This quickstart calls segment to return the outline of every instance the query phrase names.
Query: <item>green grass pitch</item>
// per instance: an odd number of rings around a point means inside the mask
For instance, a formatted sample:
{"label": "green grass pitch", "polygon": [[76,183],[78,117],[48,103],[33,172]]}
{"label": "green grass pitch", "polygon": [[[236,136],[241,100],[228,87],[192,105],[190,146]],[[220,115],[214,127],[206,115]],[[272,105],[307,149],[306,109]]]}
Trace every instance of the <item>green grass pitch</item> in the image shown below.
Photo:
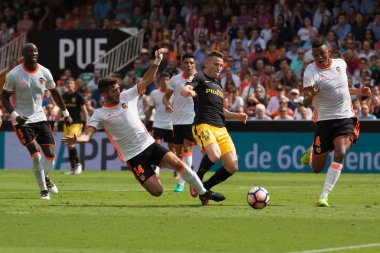
{"label": "green grass pitch", "polygon": [[[325,174],[249,173],[238,173],[213,190],[225,193],[227,200],[220,204],[210,202],[210,206],[202,207],[199,200],[191,197],[188,191],[188,184],[184,193],[174,193],[175,182],[171,172],[163,172],[161,178],[164,188],[164,194],[158,198],[150,196],[138,183],[130,172],[86,172],[77,176],[68,176],[56,171],[51,176],[61,192],[57,195],[52,195],[50,201],[39,200],[39,192],[31,171],[22,171],[0,170],[0,253],[26,252],[30,253],[37,252],[91,253],[106,252],[195,252],[199,253],[218,252],[346,252],[380,252],[380,174],[343,174],[330,197],[331,208],[320,208],[314,206],[323,185]],[[264,186],[269,192],[271,197],[270,206],[260,210],[253,209],[246,204],[246,194],[252,185]]]}

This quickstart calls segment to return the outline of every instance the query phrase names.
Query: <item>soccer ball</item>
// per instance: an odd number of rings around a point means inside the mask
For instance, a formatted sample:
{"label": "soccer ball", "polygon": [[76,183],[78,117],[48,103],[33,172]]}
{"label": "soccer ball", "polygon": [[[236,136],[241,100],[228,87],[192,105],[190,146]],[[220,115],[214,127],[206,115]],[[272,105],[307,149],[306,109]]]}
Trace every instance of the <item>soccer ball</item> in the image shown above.
{"label": "soccer ball", "polygon": [[269,202],[270,198],[268,191],[262,187],[258,186],[255,186],[251,188],[247,194],[247,201],[250,206],[255,209],[261,209],[267,206]]}

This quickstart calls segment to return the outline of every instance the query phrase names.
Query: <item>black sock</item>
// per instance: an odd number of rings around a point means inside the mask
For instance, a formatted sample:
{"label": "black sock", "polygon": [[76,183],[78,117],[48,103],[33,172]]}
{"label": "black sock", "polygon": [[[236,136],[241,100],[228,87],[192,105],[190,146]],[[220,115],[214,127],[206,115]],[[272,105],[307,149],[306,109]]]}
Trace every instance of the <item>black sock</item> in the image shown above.
{"label": "black sock", "polygon": [[209,178],[206,182],[203,183],[205,188],[208,190],[209,190],[214,186],[224,181],[229,178],[229,177],[233,175],[231,174],[223,167],[221,167],[221,168],[217,170],[213,176]]}
{"label": "black sock", "polygon": [[74,148],[69,148],[69,158],[72,169],[74,169],[75,165],[78,163],[79,163],[78,152],[77,154],[77,150],[74,146]]}
{"label": "black sock", "polygon": [[203,180],[204,175],[214,164],[209,158],[206,154],[202,159],[198,170],[197,174],[201,181]]}

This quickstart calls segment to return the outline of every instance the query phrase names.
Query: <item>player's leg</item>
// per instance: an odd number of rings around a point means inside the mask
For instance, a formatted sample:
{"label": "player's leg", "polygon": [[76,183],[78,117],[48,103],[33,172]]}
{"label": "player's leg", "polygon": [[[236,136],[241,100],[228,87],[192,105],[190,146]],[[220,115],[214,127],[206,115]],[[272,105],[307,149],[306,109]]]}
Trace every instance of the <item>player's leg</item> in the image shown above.
{"label": "player's leg", "polygon": [[[77,145],[68,145],[69,161],[70,161],[71,169],[67,174],[81,174],[82,172],[82,164],[81,164],[78,156],[78,152],[76,146]],[[78,136],[80,135],[82,131],[83,125],[78,123],[74,123],[68,127],[64,125],[64,136],[74,136],[74,135]]]}
{"label": "player's leg", "polygon": [[20,141],[21,144],[27,148],[31,156],[33,165],[32,170],[38,185],[40,189],[41,198],[46,200],[50,199],[49,192],[48,194],[45,178],[45,174],[40,162],[41,160],[41,155],[40,150],[37,143],[35,139],[36,134],[36,130],[33,124],[26,124],[22,126],[18,125],[14,126],[14,130],[16,135]]}
{"label": "player's leg", "polygon": [[[176,154],[179,159],[182,160],[184,159],[184,154],[183,150],[184,144],[184,138],[183,125],[178,125],[174,126],[174,139]],[[174,190],[176,192],[183,192],[184,190],[185,181],[181,176],[180,174],[177,174],[177,178],[178,178],[177,184]],[[177,170],[176,173],[178,173]]]}
{"label": "player's leg", "polygon": [[192,130],[193,132],[193,136],[197,144],[200,146],[202,151],[206,153],[206,154],[202,159],[197,172],[198,177],[202,180],[204,176],[211,167],[219,160],[221,156],[221,152],[219,147],[217,144],[216,139],[210,129],[209,130],[210,126],[206,124],[202,124],[195,126],[193,126]]}
{"label": "player's leg", "polygon": [[153,196],[158,197],[162,195],[163,189],[160,180],[159,180],[146,156],[143,156],[146,154],[141,154],[136,157],[135,157],[128,161],[128,164],[130,169],[134,175],[135,177],[146,190]]}
{"label": "player's leg", "polygon": [[32,170],[38,185],[40,189],[41,199],[47,200],[51,199],[50,198],[47,187],[45,177],[45,173],[41,164],[41,153],[39,152],[39,148],[37,143],[35,142],[37,141],[32,141],[32,142],[26,145],[26,147],[31,155],[32,160],[33,164]]}
{"label": "player's leg", "polygon": [[205,189],[202,183],[194,171],[189,167],[174,154],[169,151],[162,158],[160,164],[165,167],[173,169],[179,172],[184,180],[194,187],[200,195],[199,196],[202,202],[211,199],[215,201],[222,201],[226,198],[222,194],[214,192],[208,191]]}
{"label": "player's leg", "polygon": [[54,169],[55,161],[55,139],[50,127],[49,123],[45,121],[46,122],[40,122],[36,123],[36,127],[38,131],[38,135],[36,139],[37,143],[40,145],[42,150],[44,154],[44,158],[41,159],[41,165],[44,170],[45,174],[45,179],[48,190],[52,193],[57,194],[58,190],[57,186],[53,183],[49,176],[49,172]]}
{"label": "player's leg", "polygon": [[238,161],[236,152],[235,147],[232,140],[227,131],[226,128],[221,128],[214,131],[221,151],[221,159],[223,167],[219,168],[212,177],[211,177],[204,183],[205,189],[210,189],[214,186],[223,182],[226,180],[236,172],[238,171]]}

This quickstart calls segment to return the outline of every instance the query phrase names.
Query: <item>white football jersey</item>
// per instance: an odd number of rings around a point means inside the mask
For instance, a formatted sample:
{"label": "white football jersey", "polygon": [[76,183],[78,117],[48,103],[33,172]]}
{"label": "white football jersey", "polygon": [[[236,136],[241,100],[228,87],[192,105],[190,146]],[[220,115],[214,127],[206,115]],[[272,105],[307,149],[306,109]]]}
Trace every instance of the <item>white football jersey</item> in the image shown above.
{"label": "white football jersey", "polygon": [[163,98],[165,94],[165,92],[160,89],[156,90],[155,90],[150,93],[150,103],[149,101],[150,106],[155,108],[155,117],[153,122],[153,126],[154,128],[158,128],[172,130],[173,128],[171,118],[171,113],[167,113],[165,109],[165,107],[162,101]]}
{"label": "white football jersey", "polygon": [[315,86],[319,91],[315,96],[313,100],[314,106],[314,121],[349,118],[354,117],[348,84],[346,70],[347,66],[344,60],[340,59],[332,59],[332,62],[330,66],[322,69],[316,66],[315,62],[309,64],[304,73],[303,84],[303,88]]}
{"label": "white football jersey", "polygon": [[119,105],[111,106],[105,106],[102,108],[96,109],[88,123],[88,127],[93,127],[98,130],[104,130],[109,140],[115,148],[120,159],[124,162],[129,160],[139,154],[156,141],[153,138],[148,132],[139,117],[137,103],[139,95],[137,85],[135,86],[125,91],[121,92]]}
{"label": "white football jersey", "polygon": [[182,89],[188,81],[182,73],[174,76],[169,80],[168,88],[174,92],[172,96],[172,106],[173,110],[172,117],[172,121],[173,125],[183,125],[192,124],[194,120],[195,115],[193,98],[191,96],[187,97],[183,97],[180,93]]}
{"label": "white football jersey", "polygon": [[[36,70],[32,71],[27,70],[23,64],[20,64],[12,69],[9,73],[3,87],[5,91],[12,93],[12,102],[14,109],[19,115],[29,117],[25,124],[38,122],[47,120],[47,119],[42,107],[43,96],[46,89],[53,89],[56,85],[49,70],[38,63]],[[17,125],[18,122],[12,121],[12,125]]]}

